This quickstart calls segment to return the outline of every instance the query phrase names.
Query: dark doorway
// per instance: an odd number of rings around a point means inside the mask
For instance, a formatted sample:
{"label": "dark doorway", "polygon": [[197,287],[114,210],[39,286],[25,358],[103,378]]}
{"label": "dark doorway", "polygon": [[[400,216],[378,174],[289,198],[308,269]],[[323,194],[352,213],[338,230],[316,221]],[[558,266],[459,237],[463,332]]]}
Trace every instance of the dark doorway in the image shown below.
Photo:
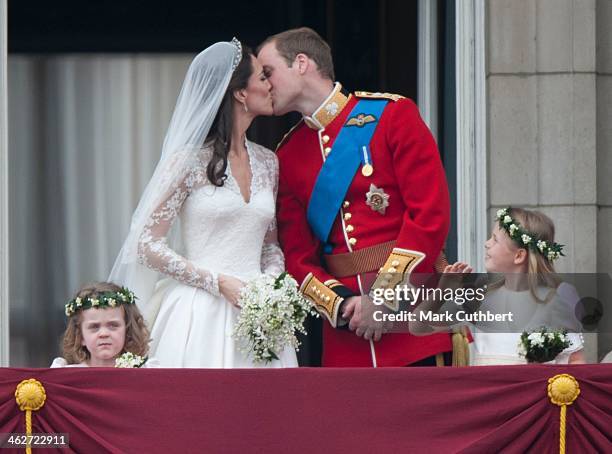
{"label": "dark doorway", "polygon": [[[417,56],[417,1],[387,0],[376,1],[356,0],[305,0],[255,2],[244,0],[224,2],[142,0],[84,2],[76,0],[65,0],[51,4],[38,0],[9,0],[9,53],[71,53],[198,52],[214,42],[236,37],[253,48],[269,35],[293,27],[308,26],[320,33],[331,44],[338,79],[348,90],[383,91],[398,93],[415,99],[417,88],[416,72]],[[273,149],[285,133],[300,117],[294,114],[281,118],[258,119],[252,127],[251,138]]]}

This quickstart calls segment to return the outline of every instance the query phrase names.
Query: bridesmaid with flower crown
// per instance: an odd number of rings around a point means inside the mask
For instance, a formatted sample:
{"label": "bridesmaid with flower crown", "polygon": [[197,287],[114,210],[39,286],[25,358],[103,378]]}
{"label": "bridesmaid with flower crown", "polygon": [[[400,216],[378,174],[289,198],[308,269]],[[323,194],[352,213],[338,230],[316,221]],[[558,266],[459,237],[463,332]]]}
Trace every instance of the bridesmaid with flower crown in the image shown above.
{"label": "bridesmaid with flower crown", "polygon": [[[513,312],[514,318],[513,323],[508,323],[504,332],[499,325],[488,331],[481,325],[472,325],[474,353],[472,365],[526,364],[526,352],[520,348],[522,331],[534,331],[544,326],[548,332],[569,331],[566,337],[570,345],[554,358],[547,361],[559,364],[585,363],[583,339],[580,333],[582,327],[574,315],[574,307],[579,298],[574,288],[570,284],[560,282],[555,274],[554,261],[563,255],[562,246],[554,241],[555,228],[551,218],[538,211],[507,207],[497,212],[497,218],[490,237],[485,243],[485,265],[487,273],[498,273],[503,278],[489,286],[480,311],[488,310],[497,314]],[[456,311],[458,307],[453,301],[447,303],[427,301],[418,306],[415,312],[419,321],[424,312]],[[433,324],[416,321],[409,325],[412,332],[418,335],[448,329],[448,323]],[[453,283],[452,274],[473,272],[472,267],[462,261],[445,267],[446,281],[442,278],[440,287],[446,287],[445,282]],[[539,338],[537,334],[531,334],[532,338]]]}
{"label": "bridesmaid with flower crown", "polygon": [[66,304],[67,327],[63,337],[63,357],[54,359],[51,367],[160,367],[155,359],[147,358],[150,340],[149,333],[139,309],[136,307],[134,294],[127,289],[108,282],[86,285],[80,289],[73,300]]}

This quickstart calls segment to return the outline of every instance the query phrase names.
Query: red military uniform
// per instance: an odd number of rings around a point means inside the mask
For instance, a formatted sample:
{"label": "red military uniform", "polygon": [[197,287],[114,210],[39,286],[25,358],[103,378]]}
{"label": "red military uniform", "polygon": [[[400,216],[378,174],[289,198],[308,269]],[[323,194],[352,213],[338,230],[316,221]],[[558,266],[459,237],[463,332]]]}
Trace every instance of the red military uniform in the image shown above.
{"label": "red military uniform", "polygon": [[[374,361],[377,366],[403,366],[452,349],[450,334],[441,334],[419,337],[404,333],[385,334],[379,342],[370,342],[345,329],[335,328],[338,307],[349,289],[354,295],[362,294],[357,276],[338,277],[331,274],[322,259],[322,244],[314,235],[307,221],[307,209],[313,187],[326,156],[333,152],[334,141],[359,98],[389,98],[370,143],[373,173],[357,171],[327,241],[333,246],[332,255],[353,252],[392,241],[397,242],[387,264],[399,265],[405,255],[418,258],[416,268],[404,267],[406,272],[432,272],[437,258],[444,244],[449,228],[449,199],[446,178],[435,142],[413,102],[396,95],[357,93],[346,97],[337,83],[333,92],[313,115],[298,124],[279,145],[278,154],[280,169],[277,215],[280,241],[286,257],[287,270],[302,284],[301,291],[316,304],[329,319],[331,323],[324,322],[322,366],[372,366]],[[384,210],[374,210],[373,203],[367,203],[366,194],[372,190],[372,185],[388,196]]]}

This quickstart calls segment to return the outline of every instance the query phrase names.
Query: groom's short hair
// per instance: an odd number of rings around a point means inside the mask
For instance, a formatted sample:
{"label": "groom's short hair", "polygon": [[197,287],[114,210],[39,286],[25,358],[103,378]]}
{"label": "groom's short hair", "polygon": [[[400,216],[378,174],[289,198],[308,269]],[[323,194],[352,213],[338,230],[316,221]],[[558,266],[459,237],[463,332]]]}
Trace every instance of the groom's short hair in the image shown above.
{"label": "groom's short hair", "polygon": [[319,34],[312,29],[307,27],[303,27],[285,31],[269,37],[258,47],[257,52],[265,45],[273,41],[278,52],[286,61],[290,67],[298,54],[302,53],[306,55],[316,63],[320,74],[325,77],[333,81],[335,79],[333,63],[330,46],[323,40]]}

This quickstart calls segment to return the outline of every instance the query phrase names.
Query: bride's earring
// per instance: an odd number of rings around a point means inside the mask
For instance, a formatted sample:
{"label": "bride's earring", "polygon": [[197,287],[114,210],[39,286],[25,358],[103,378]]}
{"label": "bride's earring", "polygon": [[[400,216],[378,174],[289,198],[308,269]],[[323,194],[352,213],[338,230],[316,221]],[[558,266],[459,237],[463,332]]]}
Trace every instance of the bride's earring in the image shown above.
{"label": "bride's earring", "polygon": [[248,112],[248,108],[246,104],[246,102],[243,103],[244,111],[247,112]]}

